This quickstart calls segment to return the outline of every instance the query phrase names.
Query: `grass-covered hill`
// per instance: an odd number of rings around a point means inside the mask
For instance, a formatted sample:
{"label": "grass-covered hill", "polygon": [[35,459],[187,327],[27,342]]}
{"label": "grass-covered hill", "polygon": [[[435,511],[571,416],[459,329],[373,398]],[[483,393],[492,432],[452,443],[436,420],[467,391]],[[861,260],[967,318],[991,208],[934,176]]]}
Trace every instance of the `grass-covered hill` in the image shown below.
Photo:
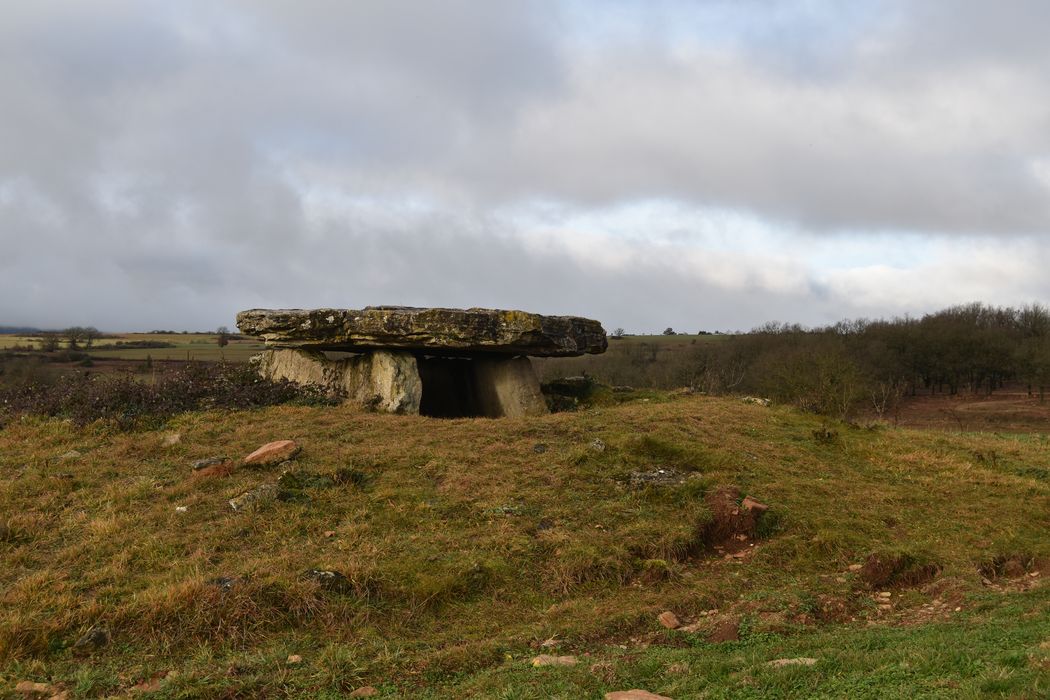
{"label": "grass-covered hill", "polygon": [[[1050,689],[1050,443],[1045,435],[953,434],[829,425],[788,408],[768,408],[725,397],[637,395],[620,405],[525,420],[447,420],[370,414],[351,407],[289,407],[182,414],[157,432],[118,432],[97,423],[81,429],[57,419],[15,418],[0,430],[0,697],[15,697],[19,681],[44,683],[69,697],[342,697],[370,685],[381,698],[600,698],[608,692],[639,687],[672,698],[805,698],[1048,697]],[[192,470],[193,461],[224,455],[239,460],[265,442],[292,438],[303,448],[292,464]],[[256,504],[233,511],[228,501],[267,484]],[[575,665],[533,667],[539,654],[572,657]],[[666,629],[657,616],[669,610],[683,629]],[[801,658],[816,661],[780,666],[768,662]]]}

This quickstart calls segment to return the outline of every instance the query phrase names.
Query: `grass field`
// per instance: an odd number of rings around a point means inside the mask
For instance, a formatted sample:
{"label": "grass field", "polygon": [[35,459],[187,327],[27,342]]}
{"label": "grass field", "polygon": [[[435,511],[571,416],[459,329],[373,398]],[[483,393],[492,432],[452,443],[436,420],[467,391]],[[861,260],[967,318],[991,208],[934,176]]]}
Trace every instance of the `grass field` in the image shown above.
{"label": "grass field", "polygon": [[[95,345],[114,345],[119,342],[153,341],[174,344],[169,348],[86,349],[93,357],[126,360],[144,360],[148,357],[155,360],[208,361],[221,361],[243,362],[263,349],[263,343],[254,339],[231,340],[226,347],[218,347],[216,334],[207,333],[167,334],[145,333],[129,333],[125,334],[109,334],[104,338],[96,341]],[[39,350],[40,344],[39,336],[0,335],[0,350],[30,344]]]}
{"label": "grass field", "polygon": [[[0,696],[12,697],[16,681],[49,682],[77,697],[121,696],[146,689],[152,697],[342,697],[357,686],[374,685],[382,698],[600,698],[605,692],[638,687],[676,698],[787,698],[1048,697],[1050,688],[1050,438],[1045,434],[953,434],[829,425],[785,407],[763,408],[733,399],[636,392],[625,404],[525,420],[447,420],[371,414],[352,408],[282,407],[253,411],[184,414],[157,432],[117,433],[98,425],[79,430],[59,420],[24,419],[0,429]],[[216,455],[243,456],[264,442],[295,438],[304,448],[292,469],[299,483],[254,510],[234,512],[226,501],[257,486],[277,482],[282,469],[240,469],[207,477],[193,476],[190,461]],[[771,506],[747,539],[719,539],[719,499],[728,485]],[[96,650],[73,647],[96,624],[109,630],[110,642]],[[529,661],[539,653],[574,656],[575,666],[534,668]],[[656,616],[667,609],[697,628],[693,632],[664,630]],[[302,576],[310,568],[344,573],[335,587]],[[769,667],[768,661],[797,657],[817,659],[813,666]],[[662,469],[666,483],[645,481]]]}

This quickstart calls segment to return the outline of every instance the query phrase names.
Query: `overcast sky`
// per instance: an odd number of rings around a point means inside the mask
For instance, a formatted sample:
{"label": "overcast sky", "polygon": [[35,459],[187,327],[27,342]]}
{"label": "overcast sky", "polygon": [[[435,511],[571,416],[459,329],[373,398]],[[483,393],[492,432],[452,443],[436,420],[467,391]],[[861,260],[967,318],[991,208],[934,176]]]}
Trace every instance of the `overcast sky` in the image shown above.
{"label": "overcast sky", "polygon": [[821,325],[844,317],[912,315],[974,300],[1013,305],[1050,300],[1050,6],[1045,0],[930,0],[631,2],[414,0],[244,1],[37,0],[0,6],[0,324],[94,325],[107,330],[231,328],[240,308],[390,305],[499,307],[588,316],[630,331],[747,329],[771,319]]}

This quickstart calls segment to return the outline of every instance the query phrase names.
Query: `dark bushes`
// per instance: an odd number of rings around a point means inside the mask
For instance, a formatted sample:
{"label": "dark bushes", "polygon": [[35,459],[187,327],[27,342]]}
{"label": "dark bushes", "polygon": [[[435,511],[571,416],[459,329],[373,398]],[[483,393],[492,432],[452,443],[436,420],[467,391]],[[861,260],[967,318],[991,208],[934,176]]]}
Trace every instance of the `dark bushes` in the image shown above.
{"label": "dark bushes", "polygon": [[151,385],[129,377],[85,376],[64,376],[52,383],[36,382],[0,389],[0,417],[23,415],[38,415],[68,418],[80,426],[99,420],[108,421],[125,430],[141,427],[150,427],[173,415],[187,411],[217,408],[252,408],[293,402],[313,404],[330,404],[334,400],[319,391],[285,382],[275,382],[261,379],[249,364],[191,363],[166,374]]}

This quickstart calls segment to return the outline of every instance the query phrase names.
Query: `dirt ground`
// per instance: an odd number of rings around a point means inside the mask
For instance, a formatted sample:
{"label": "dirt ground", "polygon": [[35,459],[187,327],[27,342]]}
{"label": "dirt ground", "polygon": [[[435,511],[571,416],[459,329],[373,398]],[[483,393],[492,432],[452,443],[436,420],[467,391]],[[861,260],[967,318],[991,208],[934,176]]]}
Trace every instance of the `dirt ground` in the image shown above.
{"label": "dirt ground", "polygon": [[945,394],[907,396],[903,398],[897,418],[897,424],[903,427],[926,428],[968,432],[975,431],[1050,432],[1050,395],[1041,403],[1037,395],[1029,396],[1025,384],[1006,385],[991,395],[963,393],[952,396]]}

